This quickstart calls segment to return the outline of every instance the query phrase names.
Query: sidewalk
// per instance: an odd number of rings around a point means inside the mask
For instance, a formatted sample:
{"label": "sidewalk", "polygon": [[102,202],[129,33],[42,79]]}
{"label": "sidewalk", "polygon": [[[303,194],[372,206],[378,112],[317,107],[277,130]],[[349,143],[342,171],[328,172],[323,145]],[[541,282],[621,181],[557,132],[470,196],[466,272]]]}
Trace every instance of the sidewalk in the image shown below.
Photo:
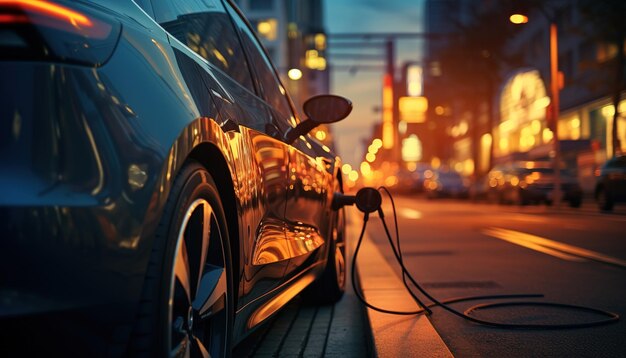
{"label": "sidewalk", "polygon": [[[404,316],[385,314],[366,308],[354,294],[350,277],[350,267],[362,224],[362,215],[354,208],[348,208],[347,212],[349,240],[347,250],[347,285],[344,297],[335,305],[323,306],[313,306],[304,304],[298,296],[264,327],[240,344],[233,353],[233,357],[255,357],[259,358],[280,357],[334,357],[339,358],[394,357],[453,357],[435,330],[426,316]],[[373,305],[394,310],[416,310],[417,307],[392,268],[368,237],[366,232],[359,254],[357,272],[357,278],[367,301]]]}
{"label": "sidewalk", "polygon": [[[454,357],[451,353],[425,315],[414,315],[404,316],[381,313],[367,308],[367,313],[374,343],[374,349],[377,357]],[[377,307],[400,311],[410,311],[419,309],[405,288],[401,280],[374,244],[370,240],[366,232],[357,260],[359,281],[366,300],[371,304]],[[359,214],[355,209],[350,217],[350,228],[351,238],[355,244],[361,229],[362,221]]]}

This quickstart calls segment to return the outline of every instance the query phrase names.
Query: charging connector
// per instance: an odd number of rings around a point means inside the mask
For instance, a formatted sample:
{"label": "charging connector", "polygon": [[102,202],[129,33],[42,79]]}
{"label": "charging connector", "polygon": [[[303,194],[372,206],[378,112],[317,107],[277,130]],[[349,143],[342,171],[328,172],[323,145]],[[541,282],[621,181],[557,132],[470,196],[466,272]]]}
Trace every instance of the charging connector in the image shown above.
{"label": "charging connector", "polygon": [[333,210],[338,210],[345,206],[356,205],[359,210],[364,213],[371,213],[380,209],[382,201],[382,196],[376,189],[369,187],[361,188],[355,195],[346,195],[342,193],[335,193],[333,198],[332,207]]}

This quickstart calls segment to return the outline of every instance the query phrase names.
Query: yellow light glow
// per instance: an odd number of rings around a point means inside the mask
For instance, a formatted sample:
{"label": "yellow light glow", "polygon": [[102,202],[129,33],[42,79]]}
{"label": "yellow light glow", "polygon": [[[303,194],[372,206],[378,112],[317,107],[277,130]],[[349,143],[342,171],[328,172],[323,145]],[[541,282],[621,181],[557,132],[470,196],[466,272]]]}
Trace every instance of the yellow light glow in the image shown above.
{"label": "yellow light glow", "polygon": [[614,106],[610,105],[608,105],[603,107],[602,107],[601,111],[604,117],[611,118],[614,116],[615,110]]}
{"label": "yellow light glow", "polygon": [[538,135],[541,131],[541,124],[539,120],[534,120],[531,122],[531,126],[532,134],[534,135]]}
{"label": "yellow light glow", "polygon": [[258,34],[268,40],[273,41],[277,38],[277,19],[268,19],[264,20],[258,22],[257,26],[257,30]]}
{"label": "yellow light glow", "polygon": [[514,14],[510,16],[510,21],[514,24],[524,24],[528,22],[528,17],[524,15],[520,14]]}
{"label": "yellow light glow", "polygon": [[357,181],[359,177],[358,171],[352,170],[349,174],[348,176],[350,180],[355,181]]}
{"label": "yellow light glow", "polygon": [[539,108],[547,108],[550,104],[550,97],[546,96],[543,97],[538,99],[534,102],[534,105]]}
{"label": "yellow light glow", "polygon": [[544,143],[546,143],[550,142],[553,138],[553,133],[550,129],[546,128],[545,128],[542,133],[542,138]]}
{"label": "yellow light glow", "polygon": [[428,108],[428,101],[426,97],[408,97],[400,97],[399,102],[399,107],[400,115],[402,120],[411,123],[421,123],[425,121],[425,113]]}
{"label": "yellow light glow", "polygon": [[414,134],[402,140],[402,144],[401,153],[403,161],[408,162],[414,162],[418,161],[422,159],[422,146],[421,142],[417,136]]}
{"label": "yellow light glow", "polygon": [[366,160],[371,163],[375,161],[376,157],[377,156],[373,153],[367,153],[366,156]]}
{"label": "yellow light glow", "polygon": [[570,122],[570,126],[575,129],[580,128],[581,122],[579,118],[575,118]]}
{"label": "yellow light glow", "polygon": [[412,97],[421,96],[423,91],[422,84],[423,80],[422,77],[423,71],[421,66],[417,65],[408,66],[406,74],[407,80],[407,94]]}
{"label": "yellow light glow", "polygon": [[519,184],[519,178],[515,176],[513,177],[512,177],[510,181],[511,185],[516,186]]}
{"label": "yellow light glow", "polygon": [[344,175],[348,175],[352,170],[352,168],[350,164],[346,163],[347,164],[343,164],[342,169],[342,171]]}
{"label": "yellow light glow", "polygon": [[315,136],[318,140],[323,141],[327,138],[327,135],[325,131],[321,130],[316,132]]}
{"label": "yellow light glow", "polygon": [[315,35],[314,40],[315,44],[315,48],[319,50],[324,50],[326,47],[326,37],[324,34],[320,33],[319,33]]}
{"label": "yellow light glow", "polygon": [[386,149],[391,149],[393,146],[394,142],[393,123],[389,122],[384,122],[383,125],[383,147]]}
{"label": "yellow light glow", "polygon": [[482,145],[485,147],[490,147],[492,141],[492,137],[491,134],[487,133],[488,134],[484,134],[481,138]]}
{"label": "yellow light glow", "polygon": [[509,144],[508,139],[504,138],[503,138],[499,140],[499,147],[501,151],[505,152],[508,150],[509,146]]}
{"label": "yellow light glow", "polygon": [[380,139],[377,138],[372,141],[372,145],[376,146],[377,148],[381,148],[383,144],[381,139]]}
{"label": "yellow light glow", "polygon": [[395,175],[391,175],[386,178],[384,183],[386,184],[384,185],[390,187],[396,185],[398,182],[398,180],[396,176]]}
{"label": "yellow light glow", "polygon": [[268,24],[270,23],[266,21],[262,21],[258,23],[257,28],[258,32],[263,35],[267,35],[271,30],[271,24]]}
{"label": "yellow light glow", "polygon": [[474,173],[475,169],[475,165],[474,160],[470,159],[466,159],[463,163],[463,175],[467,176],[471,176]]}
{"label": "yellow light glow", "polygon": [[383,139],[383,147],[386,149],[391,149],[394,145],[394,138],[393,111],[393,91],[392,87],[393,83],[392,78],[388,73],[383,78],[383,82],[382,103],[383,111],[382,115],[383,125],[382,131]]}
{"label": "yellow light glow", "polygon": [[415,172],[417,169],[417,163],[415,162],[410,162],[408,163],[407,164],[407,170],[409,170],[411,172]]}
{"label": "yellow light glow", "polygon": [[293,68],[288,71],[288,77],[292,80],[297,80],[301,79],[303,75],[301,70],[296,68]]}
{"label": "yellow light glow", "polygon": [[369,163],[365,161],[361,163],[360,168],[361,174],[364,176],[362,177],[367,177],[371,175],[371,167]]}
{"label": "yellow light glow", "polygon": [[433,157],[431,160],[431,164],[432,168],[437,169],[441,166],[441,160],[437,157]]}
{"label": "yellow light glow", "polygon": [[322,56],[320,56],[319,52],[314,49],[310,49],[312,50],[307,50],[305,54],[305,64],[308,68],[318,70],[324,70],[326,67],[326,59]]}
{"label": "yellow light glow", "polygon": [[459,123],[459,135],[464,135],[468,132],[469,128],[469,125],[467,121],[464,120]]}

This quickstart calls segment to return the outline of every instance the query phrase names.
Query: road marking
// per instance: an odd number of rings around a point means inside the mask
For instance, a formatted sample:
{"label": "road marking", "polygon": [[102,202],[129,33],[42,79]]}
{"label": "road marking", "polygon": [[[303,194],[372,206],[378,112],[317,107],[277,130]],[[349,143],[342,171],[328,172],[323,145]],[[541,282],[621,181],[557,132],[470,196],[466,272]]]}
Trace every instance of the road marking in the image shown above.
{"label": "road marking", "polygon": [[490,236],[525,247],[546,254],[565,260],[577,262],[582,262],[586,261],[585,259],[564,253],[523,239],[519,234],[524,234],[518,232],[495,228],[488,228],[483,230],[483,233]]}
{"label": "road marking", "polygon": [[421,219],[423,214],[419,211],[409,208],[400,208],[399,211],[400,216],[407,219]]}
{"label": "road marking", "polygon": [[488,228],[483,230],[485,234],[544,253],[566,260],[582,262],[588,260],[600,262],[618,266],[626,269],[626,262],[617,258],[612,257],[593,251],[562,243],[526,233],[500,228]]}

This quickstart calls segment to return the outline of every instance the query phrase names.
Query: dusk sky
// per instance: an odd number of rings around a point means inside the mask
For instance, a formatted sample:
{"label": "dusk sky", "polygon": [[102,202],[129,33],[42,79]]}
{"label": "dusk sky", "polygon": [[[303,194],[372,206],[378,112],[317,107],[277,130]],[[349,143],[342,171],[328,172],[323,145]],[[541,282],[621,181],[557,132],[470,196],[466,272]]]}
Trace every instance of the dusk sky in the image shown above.
{"label": "dusk sky", "polygon": [[[381,121],[381,114],[373,112],[373,107],[381,105],[381,87],[384,68],[382,65],[380,71],[358,71],[351,73],[346,70],[331,70],[331,92],[344,96],[352,100],[354,108],[352,113],[347,119],[334,125],[333,128],[337,149],[345,162],[357,167],[363,159],[363,149],[362,140],[370,137],[373,124]],[[423,0],[326,0],[324,4],[326,29],[329,34],[338,33],[413,32],[422,32],[424,27],[423,14]],[[403,40],[396,43],[396,68],[400,68],[404,61],[421,61],[422,41],[416,40]],[[328,57],[330,65],[384,64],[383,61],[333,60],[332,55]],[[357,49],[335,49],[330,46],[329,53],[356,53]],[[384,49],[369,48],[360,51],[369,54],[379,53],[384,56]]]}

